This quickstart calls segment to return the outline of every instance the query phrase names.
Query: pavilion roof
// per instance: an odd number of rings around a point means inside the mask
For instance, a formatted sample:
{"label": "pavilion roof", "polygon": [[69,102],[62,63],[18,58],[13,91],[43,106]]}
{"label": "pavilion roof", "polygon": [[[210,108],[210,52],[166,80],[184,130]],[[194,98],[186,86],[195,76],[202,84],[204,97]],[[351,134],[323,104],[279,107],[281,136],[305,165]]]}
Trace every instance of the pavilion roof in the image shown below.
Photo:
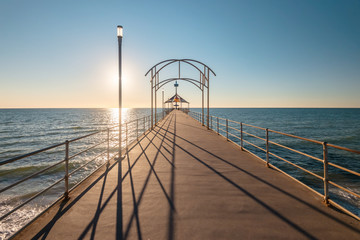
{"label": "pavilion roof", "polygon": [[179,95],[177,94],[176,94],[170,98],[166,101],[164,102],[167,103],[177,102],[186,103],[190,103],[187,101]]}

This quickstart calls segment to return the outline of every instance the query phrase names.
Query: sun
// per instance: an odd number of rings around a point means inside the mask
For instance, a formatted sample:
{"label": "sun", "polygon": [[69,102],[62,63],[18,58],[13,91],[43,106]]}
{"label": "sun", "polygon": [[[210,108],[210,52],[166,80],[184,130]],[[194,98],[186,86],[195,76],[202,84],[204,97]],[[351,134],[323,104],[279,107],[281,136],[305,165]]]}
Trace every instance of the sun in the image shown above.
{"label": "sun", "polygon": [[[117,86],[118,86],[119,82],[119,78],[118,74],[114,74],[112,78],[112,85]],[[122,80],[121,78],[122,85],[126,85],[127,83],[127,79],[128,79],[126,74],[123,73],[122,76]]]}

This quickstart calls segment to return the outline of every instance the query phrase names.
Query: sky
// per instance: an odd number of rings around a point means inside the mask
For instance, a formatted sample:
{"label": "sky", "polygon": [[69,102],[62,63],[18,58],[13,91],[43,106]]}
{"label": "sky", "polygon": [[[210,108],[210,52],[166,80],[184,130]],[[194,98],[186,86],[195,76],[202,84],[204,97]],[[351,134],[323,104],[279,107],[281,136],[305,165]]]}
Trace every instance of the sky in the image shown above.
{"label": "sky", "polygon": [[[122,44],[123,108],[150,107],[150,78],[143,75],[154,65],[162,60],[188,58],[200,61],[212,68],[217,76],[210,76],[210,107],[360,107],[360,0],[255,0],[215,1],[211,0],[153,1],[137,0],[130,1],[68,0],[59,1],[49,0],[2,0],[0,4],[0,108],[105,108],[118,106],[118,45],[115,26],[121,25],[125,28]],[[195,87],[183,81],[179,81],[178,93],[194,107],[201,107],[201,92]],[[174,95],[173,82],[164,87],[165,99]],[[160,93],[157,102],[161,104]],[[193,74],[190,68],[187,73]],[[178,75],[175,69],[174,77]]]}

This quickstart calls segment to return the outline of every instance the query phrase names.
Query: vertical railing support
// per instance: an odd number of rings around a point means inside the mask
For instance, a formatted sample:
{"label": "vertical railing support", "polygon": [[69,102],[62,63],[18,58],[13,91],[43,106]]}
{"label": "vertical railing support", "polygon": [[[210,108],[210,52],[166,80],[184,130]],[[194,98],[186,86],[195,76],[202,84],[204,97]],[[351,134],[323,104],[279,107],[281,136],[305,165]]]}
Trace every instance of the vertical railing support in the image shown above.
{"label": "vertical railing support", "polygon": [[136,137],[138,141],[138,118],[136,121]]}
{"label": "vertical railing support", "polygon": [[109,167],[110,163],[110,128],[107,128],[107,167]]}
{"label": "vertical railing support", "polygon": [[126,151],[128,151],[128,123],[126,123]]}
{"label": "vertical railing support", "polygon": [[324,184],[324,201],[326,205],[329,205],[329,200],[328,202],[329,197],[328,180],[328,151],[327,142],[323,142],[323,155],[324,173],[324,180],[323,178]]}
{"label": "vertical railing support", "polygon": [[64,178],[65,182],[65,187],[64,198],[67,199],[69,198],[69,142],[67,139],[65,142],[65,174]]}
{"label": "vertical railing support", "polygon": [[219,136],[219,118],[217,116],[217,132]]}
{"label": "vertical railing support", "polygon": [[[151,70],[151,125],[150,124],[149,127],[151,126],[151,130],[152,128],[153,130],[153,125],[152,127],[153,121],[153,93],[154,89],[153,84],[154,79],[153,70]],[[156,74],[156,70],[155,68],[155,72]]]}
{"label": "vertical railing support", "polygon": [[243,148],[243,125],[241,121],[240,126],[240,138],[241,142],[240,140],[241,144],[241,150],[245,150]]}
{"label": "vertical railing support", "polygon": [[210,117],[211,121],[211,129],[213,129],[213,120],[212,116]]}
{"label": "vertical railing support", "polygon": [[157,91],[156,87],[157,88],[156,86],[158,82],[159,75],[158,73],[157,75],[155,71],[155,86],[154,85],[155,99],[154,97],[155,105],[154,103],[155,107],[155,122],[154,124],[156,127],[157,123]]}
{"label": "vertical railing support", "polygon": [[226,136],[227,140],[229,140],[228,135],[228,119],[226,119]]}
{"label": "vertical railing support", "polygon": [[267,127],[266,130],[266,166],[269,167],[269,132]]}

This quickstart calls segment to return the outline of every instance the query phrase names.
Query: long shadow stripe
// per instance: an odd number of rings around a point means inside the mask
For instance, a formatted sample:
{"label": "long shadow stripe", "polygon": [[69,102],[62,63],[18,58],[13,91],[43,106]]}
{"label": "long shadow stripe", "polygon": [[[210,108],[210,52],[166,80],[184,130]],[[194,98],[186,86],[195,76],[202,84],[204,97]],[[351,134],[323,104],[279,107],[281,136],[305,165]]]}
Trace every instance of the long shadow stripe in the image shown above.
{"label": "long shadow stripe", "polygon": [[[147,176],[143,187],[139,195],[138,200],[136,204],[136,208],[140,204],[144,193],[148,183],[150,177],[152,172],[151,168]],[[136,217],[134,211],[130,218],[124,236],[125,240],[127,238],[130,230],[133,219]],[[146,149],[143,149],[140,143],[139,145],[142,149],[142,151],[147,160],[149,161],[146,153]],[[168,129],[171,123],[172,115],[170,121],[169,119],[169,124],[167,129],[164,129],[165,133],[164,137],[165,135],[166,136]],[[157,151],[153,164],[154,164],[158,156],[158,152]],[[159,127],[158,132],[162,129],[160,128]],[[161,138],[163,143],[163,139],[165,138]],[[154,137],[155,139],[155,136]]]}
{"label": "long shadow stripe", "polygon": [[220,157],[201,147],[180,136],[176,137],[187,142],[197,148],[220,160],[237,169],[260,181],[278,191],[292,198],[305,205],[323,215],[329,218],[355,232],[360,233],[360,231],[357,229],[337,218],[317,208],[301,199],[294,195],[285,191],[282,189],[264,180],[259,177],[244,170]]}

